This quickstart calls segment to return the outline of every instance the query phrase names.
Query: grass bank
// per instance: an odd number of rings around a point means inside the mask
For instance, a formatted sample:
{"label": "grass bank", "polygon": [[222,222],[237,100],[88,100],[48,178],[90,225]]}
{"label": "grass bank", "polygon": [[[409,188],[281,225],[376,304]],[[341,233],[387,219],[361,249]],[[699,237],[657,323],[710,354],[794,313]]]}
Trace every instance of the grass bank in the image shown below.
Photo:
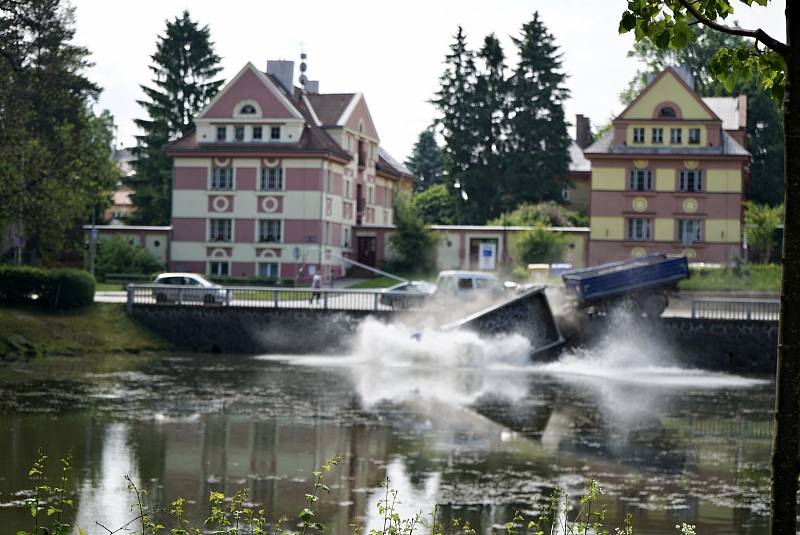
{"label": "grass bank", "polygon": [[142,326],[126,314],[123,305],[96,303],[90,306],[68,311],[55,311],[43,310],[34,306],[0,306],[0,359],[12,359],[50,355],[77,355],[121,353],[135,353],[170,349],[169,344]]}
{"label": "grass bank", "polygon": [[780,292],[782,269],[780,265],[770,264],[746,264],[737,269],[726,268],[722,269],[703,269],[691,268],[691,278],[679,282],[679,289],[689,291],[741,291]]}

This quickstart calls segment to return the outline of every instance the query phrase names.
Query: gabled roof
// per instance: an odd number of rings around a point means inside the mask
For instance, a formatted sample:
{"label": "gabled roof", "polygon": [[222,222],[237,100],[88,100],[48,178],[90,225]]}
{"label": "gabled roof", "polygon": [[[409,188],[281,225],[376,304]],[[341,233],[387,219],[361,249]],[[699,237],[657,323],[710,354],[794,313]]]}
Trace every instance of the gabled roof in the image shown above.
{"label": "gabled roof", "polygon": [[376,164],[376,172],[385,174],[397,178],[413,178],[413,173],[403,164],[390,155],[385,149],[379,147],[379,158]]}
{"label": "gabled roof", "polygon": [[697,103],[701,109],[705,111],[709,116],[709,120],[720,120],[712,108],[708,106],[686,82],[684,78],[673,67],[668,66],[651,80],[647,85],[627,107],[617,116],[615,120],[635,118],[636,119],[644,119],[641,117],[630,117],[631,112],[646,98],[647,98],[654,89],[661,84],[664,79],[669,77],[678,83],[685,91],[689,98]]}
{"label": "gabled roof", "polygon": [[736,97],[703,97],[702,99],[715,113],[722,121],[724,130],[738,130],[746,127],[747,119],[747,97],[744,95]]}
{"label": "gabled roof", "polygon": [[591,169],[591,165],[588,159],[584,155],[583,149],[574,141],[572,141],[569,147],[569,154],[570,158],[569,169],[570,172],[589,172]]}
{"label": "gabled roof", "polygon": [[336,126],[342,115],[356,95],[355,93],[316,94],[307,93],[306,96],[323,126]]}

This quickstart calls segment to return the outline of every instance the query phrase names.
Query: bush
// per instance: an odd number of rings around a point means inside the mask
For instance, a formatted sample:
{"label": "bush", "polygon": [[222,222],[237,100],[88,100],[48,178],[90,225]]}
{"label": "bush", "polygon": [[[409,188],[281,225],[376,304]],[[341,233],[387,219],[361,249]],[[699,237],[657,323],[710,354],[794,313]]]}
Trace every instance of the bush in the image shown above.
{"label": "bush", "polygon": [[512,250],[515,261],[518,265],[526,266],[532,263],[551,263],[561,261],[567,245],[565,237],[558,233],[551,231],[540,225],[533,228],[514,237],[512,241]]}
{"label": "bush", "polygon": [[47,282],[47,271],[43,269],[27,266],[0,266],[0,302],[11,304],[19,304],[32,300],[34,295],[39,295],[43,292]]}
{"label": "bush", "polygon": [[385,268],[407,273],[425,273],[435,270],[435,248],[439,238],[434,232],[427,228],[424,221],[406,196],[397,196],[394,208],[394,218],[396,229],[388,238],[393,252],[392,258],[387,262]]}
{"label": "bush", "polygon": [[160,261],[145,249],[131,244],[124,238],[120,236],[115,236],[109,239],[105,239],[100,242],[95,265],[95,272],[98,278],[103,278],[108,274],[144,274],[148,275],[162,271],[163,267]]}
{"label": "bush", "polygon": [[60,309],[79,307],[93,303],[95,290],[95,282],[92,276],[83,270],[73,269],[59,269],[49,270],[27,266],[2,266],[0,270],[0,303],[17,304],[32,302],[42,306]]}
{"label": "bush", "polygon": [[520,204],[512,211],[487,222],[488,225],[503,226],[533,226],[540,225],[560,227],[588,226],[588,217],[553,201],[547,201],[535,204],[527,203]]}
{"label": "bush", "polygon": [[47,283],[39,300],[43,305],[59,309],[74,308],[89,305],[94,302],[95,288],[95,280],[88,272],[78,269],[64,268],[47,271]]}

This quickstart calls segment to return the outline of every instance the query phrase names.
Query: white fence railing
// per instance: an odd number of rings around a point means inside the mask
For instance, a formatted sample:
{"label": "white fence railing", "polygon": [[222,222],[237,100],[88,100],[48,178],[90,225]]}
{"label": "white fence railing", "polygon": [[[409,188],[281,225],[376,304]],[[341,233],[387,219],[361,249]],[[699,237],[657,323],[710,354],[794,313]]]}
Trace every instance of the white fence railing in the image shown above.
{"label": "white fence railing", "polygon": [[135,305],[192,306],[228,306],[258,308],[281,308],[304,309],[380,311],[401,310],[415,310],[421,308],[427,296],[423,294],[367,289],[350,289],[266,287],[245,286],[210,288],[190,286],[141,284],[129,284],[127,288],[127,306],[129,313]]}
{"label": "white fence railing", "polygon": [[780,313],[780,301],[776,299],[744,299],[722,298],[705,298],[692,300],[691,317],[695,319],[721,319],[744,320],[778,321]]}

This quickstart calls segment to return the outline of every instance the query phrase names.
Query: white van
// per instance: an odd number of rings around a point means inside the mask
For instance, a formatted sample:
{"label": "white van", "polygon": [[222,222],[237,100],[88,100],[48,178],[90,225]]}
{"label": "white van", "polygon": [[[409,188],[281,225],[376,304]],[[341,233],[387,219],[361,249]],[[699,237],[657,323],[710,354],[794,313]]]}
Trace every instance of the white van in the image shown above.
{"label": "white van", "polygon": [[474,297],[486,295],[495,296],[501,296],[504,290],[504,284],[497,277],[490,273],[473,271],[443,271],[439,273],[437,280],[435,296],[452,296],[469,299]]}

